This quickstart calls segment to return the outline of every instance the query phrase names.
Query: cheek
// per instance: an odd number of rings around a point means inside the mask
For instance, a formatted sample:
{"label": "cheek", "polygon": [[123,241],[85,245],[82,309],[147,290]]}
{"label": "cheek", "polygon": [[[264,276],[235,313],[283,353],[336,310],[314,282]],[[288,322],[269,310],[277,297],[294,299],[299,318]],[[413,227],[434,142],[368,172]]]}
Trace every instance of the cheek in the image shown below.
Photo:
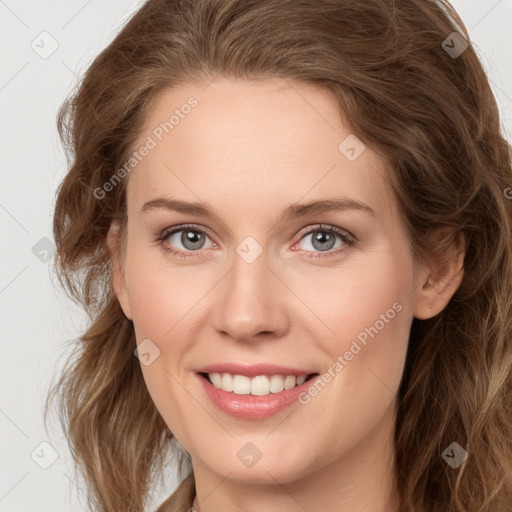
{"label": "cheek", "polygon": [[127,270],[127,283],[137,343],[150,339],[160,353],[149,366],[141,364],[141,368],[148,391],[154,404],[175,437],[180,441],[187,438],[187,427],[189,419],[197,412],[188,394],[183,391],[183,383],[187,377],[180,366],[190,346],[190,337],[184,332],[194,313],[193,305],[197,303],[204,292],[197,288],[199,278],[184,267],[180,270],[176,269],[170,270],[163,258],[157,258],[148,253],[132,253]]}
{"label": "cheek", "polygon": [[[347,278],[345,291],[331,289],[327,292],[336,299],[336,304],[328,304],[323,312],[336,334],[319,340],[319,345],[328,355],[331,363],[321,376],[324,384],[319,384],[315,390],[310,388],[308,396],[301,397],[306,408],[311,408],[303,421],[304,429],[314,428],[318,439],[328,439],[333,454],[345,452],[359,440],[371,435],[371,431],[381,422],[395,400],[403,372],[411,322],[410,292],[407,281],[408,275],[407,266],[403,267],[383,264],[375,272],[355,273],[352,278]],[[316,421],[321,416],[322,422]]]}
{"label": "cheek", "polygon": [[328,370],[333,392],[347,401],[354,410],[363,410],[370,414],[379,411],[394,397],[402,376],[412,320],[412,299],[413,265],[406,252],[401,256],[390,251],[375,255],[359,268],[350,269],[345,268],[343,272],[344,279],[338,283],[330,283],[326,289],[326,296],[331,300],[323,302],[323,309],[319,315],[335,334],[324,337],[321,342],[323,350],[329,354],[332,363]]}
{"label": "cheek", "polygon": [[315,337],[323,347],[333,358],[349,349],[352,341],[357,340],[362,347],[369,346],[369,340],[380,340],[379,346],[374,342],[376,352],[403,344],[404,338],[407,342],[411,318],[411,306],[413,283],[413,264],[407,253],[387,249],[372,253],[369,252],[356,260],[347,260],[347,263],[332,269],[318,268],[309,270],[306,279],[303,274],[295,276],[294,288],[317,318],[322,320],[324,335],[320,337],[318,328]]}
{"label": "cheek", "polygon": [[[204,272],[191,271],[191,267],[171,267],[162,255],[156,249],[146,250],[138,250],[134,247],[128,254],[126,262],[126,276],[128,293],[137,343],[150,339],[160,353],[149,366],[141,364],[142,373],[153,402],[175,435],[181,439],[186,431],[184,418],[190,418],[193,413],[197,414],[187,393],[183,392],[182,384],[189,376],[185,374],[182,365],[184,359],[191,346],[189,327],[201,305],[201,298],[208,292],[208,281]],[[177,410],[181,411],[179,415],[172,413]]]}
{"label": "cheek", "polygon": [[189,315],[205,293],[207,284],[201,272],[186,266],[173,268],[166,262],[164,253],[159,249],[153,248],[138,251],[134,249],[127,260],[126,270],[128,294],[135,328],[137,335],[137,340],[144,338],[154,339],[157,344],[162,342],[173,334],[173,330],[180,322],[187,321]]}

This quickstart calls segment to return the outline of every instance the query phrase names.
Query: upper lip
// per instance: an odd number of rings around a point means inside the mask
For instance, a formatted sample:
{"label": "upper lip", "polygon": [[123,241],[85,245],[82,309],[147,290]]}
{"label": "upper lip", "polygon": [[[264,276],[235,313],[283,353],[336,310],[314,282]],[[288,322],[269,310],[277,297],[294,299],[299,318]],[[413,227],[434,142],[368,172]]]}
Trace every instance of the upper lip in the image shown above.
{"label": "upper lip", "polygon": [[306,370],[298,368],[262,363],[258,364],[247,365],[236,363],[217,363],[206,365],[196,370],[199,373],[228,373],[234,375],[256,376],[265,375],[293,375],[297,376],[304,375],[309,375],[316,372],[310,370]]}

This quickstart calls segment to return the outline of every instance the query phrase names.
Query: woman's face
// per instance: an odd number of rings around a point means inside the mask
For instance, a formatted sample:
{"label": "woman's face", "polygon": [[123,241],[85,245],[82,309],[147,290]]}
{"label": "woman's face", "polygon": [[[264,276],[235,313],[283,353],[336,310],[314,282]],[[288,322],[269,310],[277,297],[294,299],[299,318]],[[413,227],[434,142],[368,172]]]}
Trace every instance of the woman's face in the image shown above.
{"label": "woman's face", "polygon": [[[394,405],[403,370],[412,317],[424,313],[426,305],[418,298],[425,274],[412,258],[395,200],[387,187],[383,160],[368,147],[364,148],[341,120],[332,97],[316,88],[282,82],[231,81],[220,77],[208,86],[185,86],[165,92],[155,103],[136,148],[140,159],[130,172],[127,190],[128,217],[124,275],[115,288],[126,316],[133,319],[144,378],[153,401],[178,442],[191,454],[194,467],[246,482],[290,482],[362,453],[368,462],[391,438]],[[315,376],[294,389],[297,375]],[[205,380],[209,370],[216,385]]]}

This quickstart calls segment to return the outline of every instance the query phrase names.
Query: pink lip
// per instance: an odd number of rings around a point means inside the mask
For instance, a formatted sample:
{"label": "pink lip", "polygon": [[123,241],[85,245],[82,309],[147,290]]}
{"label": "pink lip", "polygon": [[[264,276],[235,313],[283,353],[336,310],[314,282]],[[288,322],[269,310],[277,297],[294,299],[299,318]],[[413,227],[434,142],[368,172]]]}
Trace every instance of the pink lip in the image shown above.
{"label": "pink lip", "polygon": [[[265,396],[241,395],[230,392],[217,388],[197,372],[196,377],[209,399],[222,411],[227,414],[240,418],[252,420],[263,419],[277,414],[292,404],[297,402],[298,396],[308,388],[320,375],[313,377],[299,386],[277,393],[271,393]],[[254,374],[263,376],[266,372]],[[299,375],[306,373],[301,371],[296,374]],[[272,368],[272,374],[275,374],[275,368]]]}
{"label": "pink lip", "polygon": [[200,373],[229,373],[233,375],[243,375],[251,377],[263,375],[271,376],[272,375],[295,375],[293,376],[307,375],[318,372],[310,369],[309,370],[287,367],[277,365],[267,364],[244,365],[237,363],[220,363],[207,365],[195,370]]}

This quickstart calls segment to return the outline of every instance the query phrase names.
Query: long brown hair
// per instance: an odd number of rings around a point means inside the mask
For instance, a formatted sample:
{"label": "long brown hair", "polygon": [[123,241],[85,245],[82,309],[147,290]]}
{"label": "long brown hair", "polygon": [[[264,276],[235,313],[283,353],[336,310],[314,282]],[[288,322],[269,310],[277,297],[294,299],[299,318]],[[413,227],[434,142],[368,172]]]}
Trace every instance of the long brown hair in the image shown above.
{"label": "long brown hair", "polygon": [[[90,66],[77,89],[60,108],[58,130],[69,157],[70,169],[59,188],[54,217],[54,235],[58,250],[54,266],[62,284],[90,315],[90,324],[48,398],[44,416],[52,399],[58,398],[59,411],[73,454],[87,485],[89,504],[103,512],[142,511],[155,477],[163,472],[164,456],[174,438],[153,404],[144,382],[139,362],[133,354],[136,343],[132,322],[125,317],[110,285],[111,267],[105,236],[113,219],[126,219],[125,177],[99,200],[97,193],[128,160],[155,95],[175,85],[197,81],[207,83],[221,75],[237,79],[278,78],[315,85],[331,91],[353,134],[384,157],[415,258],[443,253],[456,235],[463,234],[467,245],[462,283],[444,310],[430,320],[413,320],[405,369],[399,392],[395,440],[396,478],[404,512],[509,512],[512,499],[512,204],[511,150],[501,131],[498,107],[462,20],[445,0],[148,0]],[[441,455],[455,441],[468,452],[468,458],[457,468],[450,467]],[[447,236],[433,241],[429,233],[445,226]]]}

